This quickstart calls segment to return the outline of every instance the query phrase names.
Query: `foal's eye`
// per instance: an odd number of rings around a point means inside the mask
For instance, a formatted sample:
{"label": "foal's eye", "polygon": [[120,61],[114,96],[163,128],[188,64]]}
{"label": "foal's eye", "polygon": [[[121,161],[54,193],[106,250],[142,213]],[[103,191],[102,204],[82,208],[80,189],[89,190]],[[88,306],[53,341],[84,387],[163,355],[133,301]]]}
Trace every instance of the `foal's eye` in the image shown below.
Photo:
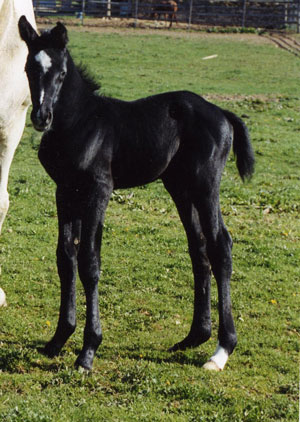
{"label": "foal's eye", "polygon": [[60,76],[62,78],[64,78],[66,75],[66,71],[61,71]]}

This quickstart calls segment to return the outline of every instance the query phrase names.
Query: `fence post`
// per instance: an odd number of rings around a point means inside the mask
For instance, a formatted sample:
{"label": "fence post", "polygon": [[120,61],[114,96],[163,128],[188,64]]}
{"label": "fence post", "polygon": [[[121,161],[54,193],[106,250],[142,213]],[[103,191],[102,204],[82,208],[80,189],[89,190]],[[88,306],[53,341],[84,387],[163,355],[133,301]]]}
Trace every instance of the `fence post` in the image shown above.
{"label": "fence post", "polygon": [[284,27],[285,29],[288,25],[288,17],[289,11],[288,9],[289,5],[288,3],[284,3]]}
{"label": "fence post", "polygon": [[297,32],[299,35],[300,31],[300,0],[298,0],[298,4],[297,17],[296,16],[297,20]]}
{"label": "fence post", "polygon": [[107,18],[110,19],[111,19],[111,0],[107,0]]}
{"label": "fence post", "polygon": [[36,3],[35,8],[35,12],[38,17],[39,9],[39,0],[37,0]]}
{"label": "fence post", "polygon": [[246,17],[247,7],[247,0],[243,0],[243,8],[242,23],[242,28],[246,27],[245,26]]}
{"label": "fence post", "polygon": [[135,16],[134,27],[137,27],[138,25],[138,0],[135,0]]}
{"label": "fence post", "polygon": [[188,25],[188,29],[190,30],[192,18],[193,1],[194,0],[190,0],[189,16]]}
{"label": "fence post", "polygon": [[84,24],[84,20],[85,6],[85,0],[82,0],[82,9],[80,17],[81,22],[82,26]]}

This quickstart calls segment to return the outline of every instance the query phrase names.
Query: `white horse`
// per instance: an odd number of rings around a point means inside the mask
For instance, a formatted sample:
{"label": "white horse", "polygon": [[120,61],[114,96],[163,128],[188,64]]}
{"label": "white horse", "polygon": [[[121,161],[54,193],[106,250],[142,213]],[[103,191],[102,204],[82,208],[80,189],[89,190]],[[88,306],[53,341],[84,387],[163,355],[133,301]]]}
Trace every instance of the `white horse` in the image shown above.
{"label": "white horse", "polygon": [[24,129],[27,110],[31,102],[28,83],[24,68],[28,52],[26,45],[20,38],[18,28],[18,22],[21,15],[25,15],[35,28],[35,21],[32,0],[0,0],[0,232],[9,207],[9,196],[7,190],[8,178],[10,166],[17,146],[21,138]]}

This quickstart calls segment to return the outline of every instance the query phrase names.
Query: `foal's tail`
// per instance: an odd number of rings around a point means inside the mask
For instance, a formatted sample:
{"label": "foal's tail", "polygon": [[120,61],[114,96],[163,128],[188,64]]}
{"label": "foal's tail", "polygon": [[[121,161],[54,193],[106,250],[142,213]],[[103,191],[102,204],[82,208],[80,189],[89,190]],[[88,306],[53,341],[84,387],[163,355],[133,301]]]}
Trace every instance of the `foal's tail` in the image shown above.
{"label": "foal's tail", "polygon": [[233,113],[226,110],[222,110],[224,114],[229,121],[233,127],[234,134],[233,137],[233,151],[236,158],[236,163],[240,176],[244,180],[246,178],[250,179],[254,171],[254,165],[255,161],[254,154],[252,147],[248,130],[244,122],[238,117]]}

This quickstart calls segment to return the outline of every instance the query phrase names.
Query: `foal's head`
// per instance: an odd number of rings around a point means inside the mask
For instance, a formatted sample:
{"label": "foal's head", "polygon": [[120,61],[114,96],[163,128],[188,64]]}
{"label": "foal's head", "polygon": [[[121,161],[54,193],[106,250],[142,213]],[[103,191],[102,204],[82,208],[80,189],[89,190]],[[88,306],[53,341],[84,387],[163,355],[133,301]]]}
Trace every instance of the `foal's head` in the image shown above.
{"label": "foal's head", "polygon": [[45,31],[40,37],[28,21],[24,15],[19,19],[19,30],[21,38],[26,42],[29,52],[25,68],[29,82],[33,107],[31,115],[31,119],[36,130],[43,131],[48,130],[51,126],[53,118],[53,109],[58,98],[67,70],[67,52],[66,47],[68,40],[67,31],[64,25],[59,22],[51,31]]}

